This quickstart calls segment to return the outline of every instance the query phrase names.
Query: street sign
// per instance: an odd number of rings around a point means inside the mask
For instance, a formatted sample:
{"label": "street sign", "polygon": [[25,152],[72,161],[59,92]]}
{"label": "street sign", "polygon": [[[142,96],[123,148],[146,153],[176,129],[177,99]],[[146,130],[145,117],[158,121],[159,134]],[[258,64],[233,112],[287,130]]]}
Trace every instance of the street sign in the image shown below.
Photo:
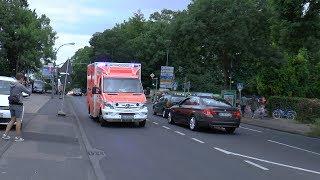
{"label": "street sign", "polygon": [[160,84],[160,88],[169,89],[173,88],[172,87],[172,85],[174,78],[174,67],[166,66],[161,66]]}
{"label": "street sign", "polygon": [[238,91],[242,91],[243,89],[243,83],[237,83],[237,87]]}
{"label": "street sign", "polygon": [[233,106],[237,105],[236,104],[236,91],[234,90],[222,90],[221,95],[223,99],[224,99]]}
{"label": "street sign", "polygon": [[149,75],[151,76],[150,77],[153,79],[155,76],[153,73]]}
{"label": "street sign", "polygon": [[177,82],[173,82],[172,85],[173,90],[177,90],[178,86],[178,83]]}

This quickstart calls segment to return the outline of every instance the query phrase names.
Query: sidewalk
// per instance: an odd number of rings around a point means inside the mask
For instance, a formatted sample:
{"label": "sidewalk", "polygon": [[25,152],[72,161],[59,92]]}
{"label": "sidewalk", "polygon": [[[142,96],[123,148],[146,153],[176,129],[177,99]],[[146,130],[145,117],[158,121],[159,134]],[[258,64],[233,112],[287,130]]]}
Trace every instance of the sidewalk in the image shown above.
{"label": "sidewalk", "polygon": [[311,130],[310,125],[306,124],[299,124],[298,122],[290,120],[284,119],[262,118],[264,119],[255,119],[244,117],[241,120],[242,123],[257,126],[272,129],[286,132],[303,135],[307,136],[310,132]]}
{"label": "sidewalk", "polygon": [[[19,180],[24,179],[41,180],[72,179],[83,180],[96,179],[89,159],[85,149],[78,138],[79,134],[74,118],[71,116],[63,117],[59,117],[56,115],[61,101],[56,97],[52,100],[49,96],[41,95],[32,95],[25,103],[25,111],[23,135],[26,141],[22,142],[15,142],[12,140],[8,141],[0,140],[0,179],[14,179]],[[64,110],[67,114],[71,114],[68,106]],[[15,135],[13,129],[10,133],[11,137]],[[3,127],[0,132],[3,133]]]}

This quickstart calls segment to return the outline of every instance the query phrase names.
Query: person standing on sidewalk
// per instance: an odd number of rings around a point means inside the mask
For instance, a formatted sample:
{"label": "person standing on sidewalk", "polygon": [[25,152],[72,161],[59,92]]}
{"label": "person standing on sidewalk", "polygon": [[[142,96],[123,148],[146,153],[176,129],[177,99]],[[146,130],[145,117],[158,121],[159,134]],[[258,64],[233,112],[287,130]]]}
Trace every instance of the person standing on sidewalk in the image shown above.
{"label": "person standing on sidewalk", "polygon": [[8,134],[14,124],[15,122],[16,124],[16,134],[15,141],[18,142],[24,141],[24,140],[21,136],[21,123],[24,111],[24,109],[22,101],[22,92],[26,93],[30,95],[31,95],[31,92],[24,86],[25,82],[25,78],[23,74],[18,72],[16,76],[17,82],[14,82],[10,83],[10,96],[8,97],[11,116],[11,120],[8,124],[6,128],[6,130],[2,137],[3,139],[8,140],[10,139],[10,135],[9,137]]}

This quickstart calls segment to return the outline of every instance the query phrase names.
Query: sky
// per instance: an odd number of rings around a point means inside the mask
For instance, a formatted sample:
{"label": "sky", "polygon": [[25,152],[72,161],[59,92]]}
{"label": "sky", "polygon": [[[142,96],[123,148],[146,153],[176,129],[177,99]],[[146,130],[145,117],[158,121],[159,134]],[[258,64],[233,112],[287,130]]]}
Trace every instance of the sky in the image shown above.
{"label": "sky", "polygon": [[163,10],[161,9],[181,10],[186,9],[191,0],[29,0],[29,7],[33,10],[35,9],[38,15],[44,14],[51,19],[51,25],[56,32],[58,38],[56,41],[55,48],[58,48],[62,44],[75,42],[75,46],[65,46],[60,49],[57,55],[57,64],[65,62],[68,58],[72,57],[77,50],[85,46],[89,46],[89,41],[92,35],[96,32],[102,32],[106,29],[112,28],[116,23],[120,23],[126,20],[139,10],[147,17],[154,12]]}

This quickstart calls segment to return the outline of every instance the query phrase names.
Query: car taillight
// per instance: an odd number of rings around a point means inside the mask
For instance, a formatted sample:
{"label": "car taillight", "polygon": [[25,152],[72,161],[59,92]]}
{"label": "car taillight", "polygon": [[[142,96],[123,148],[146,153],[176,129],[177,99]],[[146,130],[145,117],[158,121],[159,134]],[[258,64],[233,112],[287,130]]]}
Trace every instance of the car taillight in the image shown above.
{"label": "car taillight", "polygon": [[215,110],[211,109],[206,109],[202,111],[204,112],[203,113],[207,116],[212,116],[217,114],[217,112]]}
{"label": "car taillight", "polygon": [[238,109],[237,111],[233,112],[233,116],[239,119],[241,118],[241,113]]}

